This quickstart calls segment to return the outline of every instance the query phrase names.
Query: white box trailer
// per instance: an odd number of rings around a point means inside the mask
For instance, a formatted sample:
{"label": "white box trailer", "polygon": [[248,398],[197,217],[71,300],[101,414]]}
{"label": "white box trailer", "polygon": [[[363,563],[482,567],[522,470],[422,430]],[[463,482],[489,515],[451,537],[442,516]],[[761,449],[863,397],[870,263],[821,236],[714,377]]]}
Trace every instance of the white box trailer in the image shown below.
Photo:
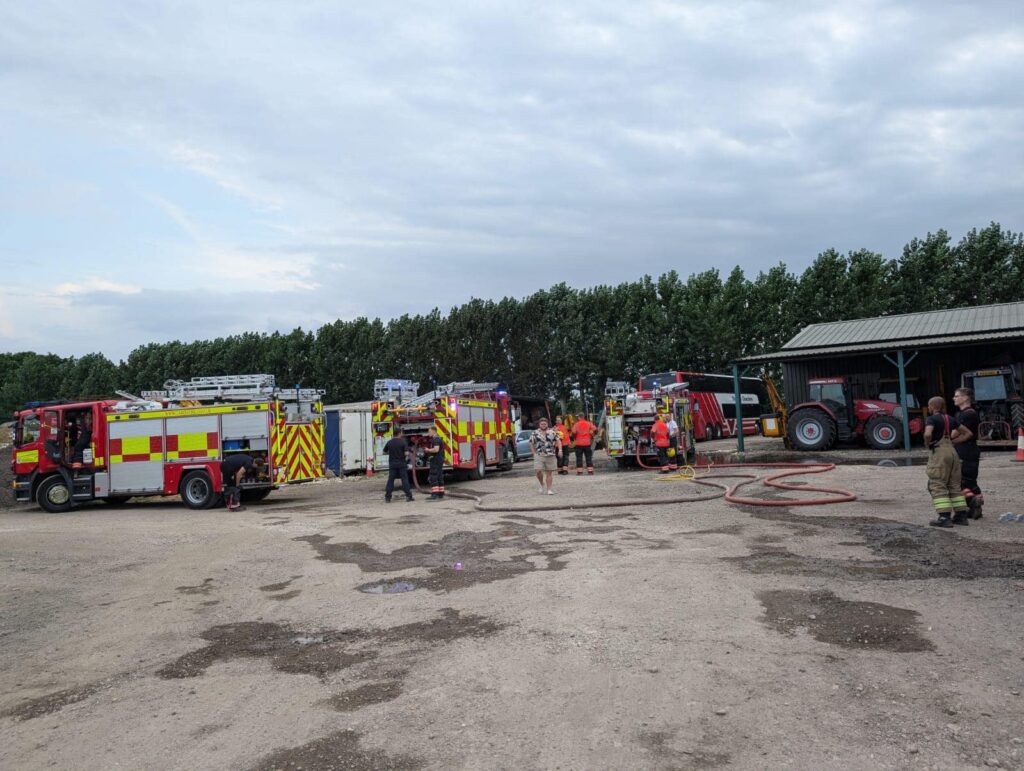
{"label": "white box trailer", "polygon": [[374,450],[374,439],[372,423],[371,401],[329,405],[324,407],[326,414],[336,414],[338,422],[339,467],[341,475],[365,472],[368,460],[372,457]]}

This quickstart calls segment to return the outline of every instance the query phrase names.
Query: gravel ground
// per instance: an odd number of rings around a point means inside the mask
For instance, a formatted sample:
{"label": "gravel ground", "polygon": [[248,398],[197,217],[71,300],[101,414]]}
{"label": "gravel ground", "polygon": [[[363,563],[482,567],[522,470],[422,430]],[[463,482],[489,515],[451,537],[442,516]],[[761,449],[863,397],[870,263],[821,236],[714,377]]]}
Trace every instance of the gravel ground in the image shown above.
{"label": "gravel ground", "polygon": [[[239,513],[187,511],[176,499],[144,501],[117,509],[95,504],[61,516],[8,504],[0,519],[0,768],[645,768],[1024,768],[1024,654],[1019,633],[1024,619],[1024,525],[997,522],[1003,510],[1024,511],[1024,464],[1011,464],[1012,454],[986,454],[981,471],[988,501],[985,518],[950,532],[927,527],[929,503],[920,466],[875,465],[903,458],[849,450],[826,455],[842,463],[834,472],[789,481],[848,488],[858,501],[825,506],[785,505],[792,493],[752,487],[745,492],[781,500],[776,507],[736,506],[719,498],[681,504],[665,500],[714,494],[713,489],[604,463],[594,477],[555,477],[556,496],[539,496],[528,465],[448,489],[478,496],[484,511],[468,499],[383,503],[380,475],[290,487]],[[778,455],[778,442],[756,439],[747,458]]]}

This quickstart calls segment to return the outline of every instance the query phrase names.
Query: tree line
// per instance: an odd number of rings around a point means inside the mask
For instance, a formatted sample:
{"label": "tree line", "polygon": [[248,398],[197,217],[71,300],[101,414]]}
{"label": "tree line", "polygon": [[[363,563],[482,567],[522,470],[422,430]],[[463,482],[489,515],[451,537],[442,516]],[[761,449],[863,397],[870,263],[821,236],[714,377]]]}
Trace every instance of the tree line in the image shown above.
{"label": "tree line", "polygon": [[517,394],[541,395],[573,404],[581,394],[598,403],[607,379],[635,381],[641,373],[680,369],[723,371],[735,358],[777,350],[804,326],[814,323],[1024,300],[1024,236],[994,224],[970,231],[956,244],[944,230],[911,240],[894,260],[864,249],[843,254],[833,248],[823,252],[798,276],[781,263],[751,279],[738,266],[724,276],[715,268],[683,278],[675,271],[626,283],[575,290],[562,282],[524,298],[472,299],[444,314],[439,311],[390,319],[337,320],[316,330],[266,334],[248,333],[210,340],[146,344],[116,364],[98,352],[71,358],[28,352],[0,354],[0,415],[6,415],[30,400],[110,397],[116,388],[134,392],[159,388],[170,378],[265,372],[275,375],[279,385],[325,388],[328,403],[370,399],[375,378],[400,377],[420,381],[422,389],[457,380],[500,381]]}

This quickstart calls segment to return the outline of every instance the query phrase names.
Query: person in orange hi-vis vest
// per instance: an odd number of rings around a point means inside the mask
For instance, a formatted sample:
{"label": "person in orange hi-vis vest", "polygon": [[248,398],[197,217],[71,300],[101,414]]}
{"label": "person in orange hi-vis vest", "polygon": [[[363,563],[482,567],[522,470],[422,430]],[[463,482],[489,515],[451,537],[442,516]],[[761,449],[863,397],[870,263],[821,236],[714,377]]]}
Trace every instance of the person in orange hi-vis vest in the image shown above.
{"label": "person in orange hi-vis vest", "polygon": [[657,450],[659,464],[661,467],[661,473],[669,473],[668,460],[667,451],[670,445],[670,434],[669,429],[665,422],[663,414],[658,414],[655,421],[650,430],[650,436]]}
{"label": "person in orange hi-vis vest", "polygon": [[593,450],[592,445],[597,426],[587,420],[583,413],[579,413],[571,431],[571,438],[573,439],[575,448],[576,470],[577,475],[582,475],[585,460],[587,473],[593,476]]}
{"label": "person in orange hi-vis vest", "polygon": [[559,467],[558,471],[559,475],[568,475],[568,465],[569,455],[568,451],[569,445],[569,430],[565,427],[562,415],[557,415],[555,419],[555,424],[554,428],[557,432],[562,446],[562,452],[559,458]]}

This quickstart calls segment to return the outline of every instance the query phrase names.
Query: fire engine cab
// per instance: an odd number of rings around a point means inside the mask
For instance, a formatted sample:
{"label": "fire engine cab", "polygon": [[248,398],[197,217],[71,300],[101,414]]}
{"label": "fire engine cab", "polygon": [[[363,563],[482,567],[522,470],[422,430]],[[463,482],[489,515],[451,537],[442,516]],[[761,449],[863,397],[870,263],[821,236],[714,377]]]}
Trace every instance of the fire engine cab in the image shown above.
{"label": "fire engine cab", "polygon": [[415,395],[419,384],[397,379],[383,379],[375,382],[374,395],[377,400],[372,405],[376,463],[383,467],[388,463],[383,447],[394,434],[394,427],[399,426],[414,452],[414,469],[428,467],[429,459],[416,450],[427,443],[426,433],[430,425],[434,427],[444,446],[445,470],[460,470],[474,480],[482,478],[489,467],[505,470],[512,467],[515,450],[515,434],[508,390],[500,383],[453,382],[422,395]]}
{"label": "fire engine cab", "polygon": [[17,413],[12,461],[14,496],[19,502],[35,502],[48,512],[64,512],[78,503],[99,500],[117,504],[136,496],[179,495],[187,507],[200,510],[215,505],[223,489],[220,462],[236,452],[265,460],[258,476],[252,474],[242,481],[242,500],[259,501],[280,485],[323,477],[324,471],[321,389],[276,389],[272,375],[242,375],[167,382],[163,391],[144,392],[141,398],[122,392],[123,400],[33,403]]}

